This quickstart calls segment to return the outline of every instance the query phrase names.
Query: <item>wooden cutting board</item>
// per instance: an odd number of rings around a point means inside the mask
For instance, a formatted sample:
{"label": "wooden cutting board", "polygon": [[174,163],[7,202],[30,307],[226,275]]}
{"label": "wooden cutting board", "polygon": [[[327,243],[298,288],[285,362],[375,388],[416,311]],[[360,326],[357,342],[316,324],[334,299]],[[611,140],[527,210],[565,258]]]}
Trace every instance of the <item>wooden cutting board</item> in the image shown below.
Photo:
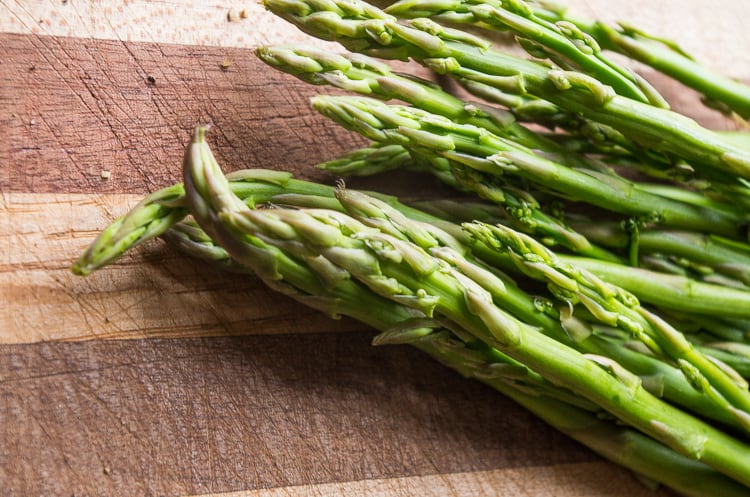
{"label": "wooden cutting board", "polygon": [[[0,241],[0,481],[7,495],[157,495],[162,496],[213,495],[252,496],[405,495],[622,496],[669,495],[664,491],[652,492],[630,475],[548,428],[506,399],[439,366],[407,347],[371,348],[372,332],[349,320],[333,321],[269,291],[250,278],[224,274],[185,258],[160,241],[147,244],[105,270],[84,279],[71,276],[68,267],[99,230],[149,192],[179,180],[182,149],[195,123],[212,122],[211,144],[226,171],[252,166],[289,170],[303,178],[332,181],[310,166],[363,143],[310,112],[306,101],[317,91],[256,61],[251,49],[259,44],[310,40],[251,2],[12,0],[0,3],[0,163]],[[616,14],[676,39],[702,59],[737,78],[750,79],[748,5],[743,0],[636,2],[611,8],[605,0],[571,2],[580,12],[611,18]],[[699,106],[693,93],[656,78],[678,107],[711,126],[732,126]],[[366,186],[416,193],[381,181]],[[399,180],[412,187],[417,181],[405,175]]]}

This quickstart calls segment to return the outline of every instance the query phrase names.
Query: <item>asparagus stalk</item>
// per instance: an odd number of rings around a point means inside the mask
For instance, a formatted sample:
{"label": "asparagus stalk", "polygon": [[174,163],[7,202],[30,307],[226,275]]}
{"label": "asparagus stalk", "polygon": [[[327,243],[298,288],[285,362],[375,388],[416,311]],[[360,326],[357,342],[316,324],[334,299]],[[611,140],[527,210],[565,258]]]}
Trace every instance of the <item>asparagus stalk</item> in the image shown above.
{"label": "asparagus stalk", "polygon": [[509,112],[476,103],[467,103],[444,91],[435,85],[413,77],[396,74],[384,62],[359,54],[339,54],[304,46],[265,46],[256,50],[256,54],[269,65],[313,84],[325,84],[365,95],[386,99],[397,99],[429,112],[447,117],[453,121],[479,127],[531,149],[543,151],[556,161],[569,166],[603,172],[612,172],[609,168],[604,167],[601,162],[576,153],[571,153],[551,138],[520,125]]}
{"label": "asparagus stalk", "polygon": [[[257,56],[272,67],[293,75],[307,82],[318,85],[326,84],[349,91],[385,99],[398,99],[436,114],[442,115],[452,120],[485,128],[496,134],[518,142],[528,147],[554,152],[565,152],[555,142],[518,124],[513,115],[505,111],[476,103],[468,103],[444,91],[438,86],[416,78],[394,73],[386,63],[360,54],[340,54],[305,46],[263,46],[256,50]],[[571,163],[580,166],[586,162],[571,154],[565,154]]]}
{"label": "asparagus stalk", "polygon": [[[749,291],[700,282],[683,276],[664,274],[640,268],[629,267],[592,259],[561,254],[556,257],[561,261],[600,275],[602,279],[638,295],[639,299],[667,309],[674,309],[680,300],[692,302],[689,306],[684,306],[679,310],[704,315],[714,315],[729,318],[746,318],[748,313],[744,310],[734,306],[747,307],[747,299],[750,295]],[[715,303],[722,302],[720,308]],[[648,283],[643,282],[648,278]],[[706,301],[710,299],[713,303]]]}
{"label": "asparagus stalk", "polygon": [[631,139],[649,148],[681,157],[696,166],[703,165],[720,169],[746,178],[750,178],[750,150],[742,148],[718,134],[699,126],[696,122],[679,114],[618,95],[611,87],[602,84],[595,79],[577,72],[559,70],[493,50],[486,41],[461,31],[445,28],[432,21],[421,19],[404,24],[372,5],[356,0],[334,0],[323,2],[319,0],[265,0],[264,4],[269,10],[293,23],[311,35],[324,39],[338,41],[351,50],[391,58],[413,58],[441,72],[471,79],[476,77],[487,83],[494,79],[494,84],[545,99],[571,112],[612,127]]}
{"label": "asparagus stalk", "polygon": [[[659,378],[655,385],[644,381],[646,389],[702,413],[714,412],[718,406],[720,413],[735,412],[726,400],[709,387],[697,398],[683,389],[685,377],[677,378],[680,373],[637,354],[631,354],[622,341],[614,341],[582,322],[568,311],[560,312],[535,300],[516,286],[515,282],[501,275],[495,276],[490,275],[488,279],[496,281],[498,277],[502,284],[501,290],[491,292],[495,303],[515,317],[540,328],[545,334],[582,352],[610,357],[631,371],[647,379]],[[423,223],[408,218],[391,206],[357,192],[348,191],[337,195],[344,209],[355,218],[365,224],[412,243],[434,254],[467,272],[467,276],[478,281],[485,281],[485,273],[475,266],[483,266],[471,255],[465,254],[467,241],[463,235],[464,243],[430,223]],[[743,428],[744,418],[729,421],[719,413],[708,416]],[[600,292],[608,291],[596,284],[596,278],[590,275],[586,278],[593,282]],[[690,347],[684,337],[681,341],[682,347]],[[738,381],[747,389],[743,380],[732,377],[732,381]],[[613,294],[620,290],[609,287],[608,293]],[[484,248],[493,247],[494,243],[484,243]],[[630,300],[630,296],[622,294],[622,300]],[[634,332],[630,326],[622,326],[629,332]],[[486,288],[498,288],[492,284],[486,284]],[[696,362],[703,362],[700,357],[696,357]],[[678,333],[673,328],[668,333]],[[550,278],[559,283],[557,278]],[[634,309],[638,304],[632,303]]]}
{"label": "asparagus stalk", "polygon": [[[620,258],[606,250],[592,244],[583,236],[567,227],[560,219],[550,216],[543,211],[540,204],[525,184],[514,184],[502,177],[481,172],[428,153],[415,152],[411,153],[414,160],[401,163],[402,167],[423,171],[425,169],[443,182],[461,191],[475,193],[480,197],[502,207],[502,218],[516,228],[539,237],[549,246],[561,246],[578,254],[619,263]],[[354,161],[338,159],[331,162],[320,164],[319,167],[335,174],[343,175],[350,174],[373,174],[381,172],[379,167],[371,162],[358,160],[367,149],[353,152]],[[360,170],[352,162],[360,162]],[[387,164],[385,170],[390,169],[391,164]]]}
{"label": "asparagus stalk", "polygon": [[184,191],[181,185],[177,184],[158,191],[146,197],[140,202],[127,214],[117,219],[101,232],[95,240],[85,251],[72,267],[73,274],[86,275],[97,268],[111,263],[118,259],[128,250],[144,242],[160,235],[187,215],[188,211],[183,205]]}
{"label": "asparagus stalk", "polygon": [[608,420],[589,411],[537,394],[532,390],[515,388],[497,374],[487,374],[486,371],[496,369],[491,359],[485,357],[484,351],[469,347],[445,335],[436,333],[419,340],[420,348],[442,363],[468,377],[481,381],[516,401],[547,423],[608,459],[632,470],[654,481],[663,483],[685,496],[724,495],[744,496],[748,492],[746,488],[724,478],[719,477],[711,470],[700,464],[685,459],[640,433]]}
{"label": "asparagus stalk", "polygon": [[[701,292],[693,293],[695,282],[687,278],[678,276],[665,277],[656,272],[643,270],[633,271],[623,266],[599,263],[588,259],[568,259],[574,265],[589,264],[585,267],[604,280],[622,287],[636,294],[639,299],[662,308],[686,312],[699,310],[707,315],[726,315],[728,310],[739,318],[750,318],[750,301],[748,293],[715,285],[703,285]],[[186,202],[183,185],[176,184],[149,195],[149,200],[141,202],[122,218],[116,220],[102,232],[73,265],[72,269],[75,274],[86,275],[111,263],[128,250],[163,233],[184,218]],[[330,199],[334,197],[334,187],[292,179],[290,174],[276,171],[260,170],[241,170],[227,175],[232,190],[249,205],[268,202],[279,203],[290,202],[296,193],[307,197],[318,196]],[[445,227],[455,236],[460,236],[460,230],[453,224],[433,215],[401,204],[391,197],[370,193],[384,200],[413,219],[421,220]],[[474,246],[477,256],[492,265],[507,266],[510,261],[487,246]],[[481,216],[491,216],[486,220],[495,220],[495,214],[485,212]],[[158,230],[152,229],[144,231],[143,226],[160,226]],[[735,302],[730,308],[726,302]],[[564,260],[569,256],[557,255]]]}
{"label": "asparagus stalk", "polygon": [[[430,84],[394,74],[386,64],[358,54],[342,55],[307,47],[274,46],[259,48],[256,52],[260,58],[272,66],[315,84],[329,84],[343,89],[387,99],[399,99],[456,122],[471,124],[508,139],[511,146],[515,143],[547,152],[562,163],[574,167],[596,170],[603,169],[598,162],[568,153],[554,142],[520,125],[506,112],[466,103]],[[521,226],[581,254],[614,261],[619,259],[606,251],[591,245],[585,238],[566,228],[564,224],[542,212],[538,203],[523,184],[519,190],[503,179],[493,178],[464,168],[458,173],[458,165],[453,166],[454,174],[444,174],[452,168],[437,161],[432,154],[417,154],[429,170],[436,172],[438,177],[452,185],[465,190],[474,191],[484,198],[504,205],[508,214]],[[376,172],[378,161],[362,160],[373,148],[353,152],[352,161],[347,158],[320,165],[325,169],[338,174],[371,174]],[[381,164],[389,169],[395,166],[396,161],[388,161]],[[356,165],[366,167],[365,171],[356,171]],[[388,146],[389,151],[397,145]]]}
{"label": "asparagus stalk", "polygon": [[729,368],[708,358],[695,349],[685,336],[673,328],[665,321],[642,308],[635,297],[618,287],[610,286],[579,266],[569,265],[561,261],[547,249],[530,237],[498,225],[492,226],[477,222],[463,224],[464,228],[485,244],[508,252],[514,264],[523,272],[533,278],[546,281],[551,291],[572,306],[579,304],[585,307],[594,318],[605,324],[618,327],[630,333],[657,354],[671,358],[695,384],[697,389],[701,383],[709,384],[737,408],[732,411],[750,430],[750,395],[747,382]]}
{"label": "asparagus stalk", "polygon": [[[569,153],[554,157],[571,166],[577,166],[569,160],[572,153],[594,155],[602,158],[602,162],[608,166],[631,169],[643,175],[662,180],[677,181],[692,188],[705,189],[709,187],[733,202],[740,200],[746,207],[748,194],[746,186],[734,177],[728,177],[724,171],[706,168],[700,169],[700,178],[696,178],[696,170],[683,160],[645,149],[609,126],[569,114],[553,104],[537,98],[511,94],[491,84],[492,77],[487,85],[479,81],[479,75],[473,73],[474,80],[463,78],[453,73],[454,77],[469,93],[507,108],[519,121],[536,123],[552,130],[560,128],[566,133],[548,133],[543,136],[548,140],[554,142]],[[596,161],[578,159],[583,167],[601,171],[603,166],[591,167]],[[744,141],[733,140],[745,147]],[[726,137],[734,136],[721,133]]]}
{"label": "asparagus stalk", "polygon": [[396,169],[407,168],[414,164],[408,150],[399,145],[393,145],[374,143],[346,154],[338,158],[318,164],[317,167],[338,176],[367,176],[382,173]]}
{"label": "asparagus stalk", "polygon": [[546,100],[526,94],[519,94],[516,89],[506,90],[500,87],[482,83],[478,81],[458,77],[454,74],[452,78],[471,94],[490,103],[498,104],[509,111],[521,122],[539,124],[551,130],[558,128],[569,130],[578,130],[581,126],[582,120],[576,116],[563,110],[558,106]]}
{"label": "asparagus stalk", "polygon": [[683,202],[652,193],[625,179],[615,176],[571,169],[549,160],[480,128],[458,124],[439,116],[406,106],[387,105],[379,101],[361,97],[339,97],[317,96],[311,102],[318,111],[342,125],[376,141],[401,144],[411,150],[425,150],[472,168],[495,174],[518,176],[559,195],[631,216],[638,216],[670,226],[720,234],[730,238],[740,238],[744,214],[722,205],[715,208]]}
{"label": "asparagus stalk", "polygon": [[732,367],[737,373],[746,378],[750,378],[750,345],[730,342],[707,342],[697,345],[698,349],[702,351],[705,355],[712,357]]}
{"label": "asparagus stalk", "polygon": [[[347,156],[318,166],[340,176],[377,174],[398,167],[420,170],[427,169],[444,182],[460,190],[470,191],[495,204],[504,205],[505,210],[494,210],[494,222],[501,222],[528,234],[533,234],[550,247],[565,247],[578,255],[621,264],[626,259],[631,266],[649,268],[659,273],[676,274],[716,285],[744,289],[749,284],[750,248],[747,244],[715,236],[686,231],[667,230],[642,226],[637,222],[616,223],[577,215],[568,218],[564,224],[558,217],[551,217],[541,211],[539,202],[528,193],[529,188],[522,185],[512,186],[504,182],[497,183],[499,177],[467,168],[459,164],[430,159],[428,154],[420,154],[423,160],[415,162],[406,157],[401,160],[379,164],[380,148],[367,148],[353,152],[351,161]],[[464,208],[465,204],[453,202],[437,216],[459,222],[479,218],[490,221],[487,205],[461,213],[455,211]],[[713,207],[717,204],[700,199],[685,198],[686,202]],[[386,145],[382,147],[404,150],[399,145]],[[602,246],[616,250],[619,256],[601,248]],[[434,201],[421,204],[429,211]],[[371,149],[374,160],[366,160]],[[576,230],[569,230],[565,226],[574,226]],[[622,283],[632,291],[630,283]],[[629,277],[623,281],[635,281]],[[614,265],[611,271],[618,271]]]}
{"label": "asparagus stalk", "polygon": [[[162,235],[188,215],[184,185],[179,183],[152,193],[132,208],[129,212],[112,222],[87,248],[71,268],[73,273],[80,275],[87,275],[117,260],[127,251],[147,241]],[[251,169],[234,172],[227,175],[233,193],[239,196],[248,205],[267,202],[275,195],[282,193],[305,193],[309,195],[333,196],[333,188],[314,183],[295,180],[290,173],[268,170]]]}
{"label": "asparagus stalk", "polygon": [[[578,255],[618,263],[627,260],[630,265],[650,268],[658,272],[673,273],[720,285],[743,289],[750,284],[750,246],[744,243],[715,236],[687,231],[667,230],[645,226],[631,220],[618,223],[602,220],[593,221],[592,216],[572,215],[563,223],[560,217],[551,217],[543,212],[536,196],[532,196],[527,185],[511,185],[497,176],[477,171],[429,154],[418,154],[419,160],[414,160],[400,145],[376,144],[317,166],[339,176],[367,176],[385,172],[395,168],[403,168],[431,172],[445,183],[459,190],[475,193],[483,199],[504,206],[505,210],[494,209],[494,222],[502,222],[528,234],[533,234],[550,247],[565,247]],[[477,206],[462,213],[465,203],[453,202],[437,216],[459,222],[479,218],[489,220],[488,205]],[[723,205],[687,193],[676,196],[674,191],[643,185],[647,191],[660,192],[669,197],[710,208],[724,209]],[[436,200],[421,204],[429,213]],[[384,160],[386,154],[393,154],[394,160]],[[616,250],[613,254],[601,246]]]}
{"label": "asparagus stalk", "polygon": [[[711,332],[728,341],[746,343],[749,337],[750,323],[745,321],[749,315],[745,310],[750,304],[750,294],[744,286],[737,287],[735,282],[731,280],[718,284],[708,281],[703,283],[682,273],[666,274],[647,269],[637,268],[581,256],[558,253],[557,257],[560,261],[589,271],[606,281],[636,295],[639,300],[655,305],[663,311],[668,310],[669,320],[679,322],[678,328],[685,331],[695,328]],[[493,206],[482,203],[467,203],[444,199],[418,202],[413,206],[440,219],[431,222],[447,228],[455,235],[456,230],[451,223],[461,223],[473,220],[488,224],[501,224],[515,228],[504,220]],[[674,247],[675,254],[697,253],[696,259],[711,257],[712,251],[711,237],[694,237],[689,233],[663,232],[648,230],[648,243],[650,250],[657,250],[660,237],[668,237],[664,250],[683,239],[688,246]],[[513,270],[512,263],[487,245],[474,245],[474,254],[487,263],[508,270]],[[735,242],[725,246],[726,242],[719,240],[713,255],[721,258],[721,248],[730,249]],[[737,252],[726,258],[744,257],[741,247],[736,247]],[[705,251],[691,244],[702,241],[707,242]],[[598,230],[593,225],[590,230],[581,229],[587,233]],[[601,232],[602,237],[593,236],[596,240],[603,237],[606,229]],[[580,230],[582,223],[576,223]],[[463,243],[470,242],[462,238]]]}
{"label": "asparagus stalk", "polygon": [[[657,394],[728,424],[732,425],[735,421],[722,404],[715,408],[714,403],[688,385],[680,371],[638,353],[629,351],[619,344],[598,336],[593,330],[572,337],[581,350],[615,358],[629,369],[642,376],[648,389]],[[292,205],[300,207],[323,207],[341,210],[343,206],[334,198],[334,188],[292,179],[289,174],[262,170],[246,170],[230,174],[230,188],[247,204],[270,202],[277,205]],[[559,315],[551,308],[540,314],[537,302],[506,280],[508,291],[499,302],[518,316],[545,329],[557,339],[570,342],[571,337],[561,325]],[[180,247],[190,254],[218,249],[205,234],[199,236],[194,226],[182,223],[164,234],[171,241],[177,240]],[[96,259],[96,255],[107,254],[106,245],[108,238],[100,237],[76,264],[79,273],[87,273],[110,262],[107,258]],[[442,220],[400,204],[390,197],[381,197],[386,202],[378,208],[383,211],[389,204],[410,218],[432,223],[428,229],[435,231],[434,225]],[[130,218],[140,219],[143,224],[147,214],[161,214],[166,219],[174,219],[169,208],[162,204],[159,210],[144,211],[141,206],[149,204],[141,202],[126,218],[125,225],[136,227],[138,223],[129,222]],[[174,191],[185,193],[180,184],[164,190],[162,195],[174,209],[184,209],[185,199]],[[218,251],[213,258],[214,263],[236,270],[238,266],[221,255],[224,251]],[[498,254],[484,245],[481,256],[497,264]],[[145,240],[121,230],[121,240]],[[453,233],[459,236],[465,235],[457,226],[446,224]],[[690,298],[672,300],[680,304],[691,307]],[[158,217],[151,221],[154,225],[161,223]],[[650,293],[657,295],[670,293],[658,291]],[[117,227],[123,222],[119,220],[112,224]],[[500,265],[509,262],[501,258]],[[113,244],[123,243],[114,239]],[[479,214],[483,217],[495,214]],[[158,193],[150,198],[160,197]],[[192,243],[185,242],[192,237]]]}
{"label": "asparagus stalk", "polygon": [[582,18],[568,13],[564,6],[544,0],[532,0],[528,2],[537,16],[556,23],[561,22],[571,23],[596,40],[603,50],[610,50],[628,56],[669,76],[704,95],[707,100],[737,114],[744,119],[750,118],[750,87],[713,70],[708,66],[696,60],[671,40],[649,34],[631,24],[623,22],[612,24]]}
{"label": "asparagus stalk", "polygon": [[[553,388],[528,369],[509,361],[483,344],[476,342],[470,345],[458,339],[448,330],[428,327],[437,323],[415,322],[410,317],[410,312],[383,298],[377,304],[384,312],[376,313],[359,311],[372,297],[366,290],[360,289],[361,293],[357,298],[344,302],[339,299],[334,308],[325,310],[330,314],[364,317],[364,322],[376,328],[380,326],[381,333],[374,343],[409,343],[465,377],[481,381],[524,406],[542,420],[606,458],[653,480],[665,484],[687,496],[701,497],[709,491],[717,497],[733,497],[747,494],[745,487],[704,465],[686,458],[636,431],[601,417],[584,401],[562,390]],[[197,257],[214,262],[218,260],[231,261],[221,264],[226,267],[233,265],[236,271],[245,271],[249,269],[231,260],[225,250],[215,245],[200,229],[191,224],[181,223],[167,233],[185,250]],[[318,277],[310,271],[309,278],[314,280]]]}
{"label": "asparagus stalk", "polygon": [[[750,283],[750,248],[747,244],[715,236],[691,232],[636,226],[637,234],[630,232],[626,222],[617,223],[576,213],[565,215],[566,223],[591,240],[613,250],[622,257],[621,262],[633,251],[639,259],[628,263],[633,266],[653,269],[639,276],[660,279],[653,272],[688,276],[692,279],[725,287],[747,290]],[[492,224],[501,223],[523,232],[503,217],[502,212],[490,204],[458,202],[450,199],[418,201],[412,205],[439,218],[457,223],[476,220]],[[634,293],[639,293],[627,283],[617,284]],[[637,245],[636,250],[632,248],[633,243]],[[611,272],[604,269],[603,274]]]}
{"label": "asparagus stalk", "polygon": [[410,76],[395,74],[386,63],[360,54],[339,54],[304,46],[264,46],[255,50],[258,57],[272,67],[294,75],[304,81],[318,85],[326,84],[349,91],[378,98],[400,100],[431,113],[443,116],[453,121],[476,126],[528,148],[541,150],[550,154],[557,161],[572,167],[596,170],[602,170],[602,164],[580,155],[570,153],[553,140],[518,123],[512,114],[504,110],[477,103],[466,102],[446,92],[434,84]]}
{"label": "asparagus stalk", "polygon": [[[551,305],[542,305],[540,300],[525,293],[511,279],[503,278],[504,291],[493,293],[494,302],[515,316],[540,328],[544,333],[585,353],[609,357],[642,378],[644,387],[653,394],[687,408],[704,416],[738,428],[743,428],[731,414],[731,406],[711,392],[699,392],[688,383],[681,371],[651,356],[630,349],[626,340],[615,336],[608,330],[599,331],[596,326],[587,325],[572,317],[564,317]],[[400,212],[384,202],[348,190],[343,204],[332,202],[330,198],[312,195],[290,194],[274,196],[273,203],[281,201],[286,205],[308,208],[330,208],[347,211],[367,224],[415,243],[423,248],[436,250],[441,246],[446,258],[449,247],[465,252],[466,247],[450,235],[431,224],[407,218]],[[184,251],[235,270],[239,266],[224,253],[224,260],[217,260],[216,253],[221,250],[204,233],[196,233],[195,227],[182,223],[165,234]],[[467,254],[461,256],[456,252],[450,257],[454,262],[462,257],[472,258]]]}
{"label": "asparagus stalk", "polygon": [[[661,254],[683,259],[706,266],[719,273],[742,282],[746,285],[750,285],[750,246],[744,243],[724,239],[718,236],[687,231],[652,229],[640,229],[638,236],[638,249],[641,254]],[[614,249],[627,249],[631,241],[630,237],[618,224],[601,221],[594,222],[590,219],[577,220],[573,218],[568,221],[577,230],[596,243]]]}
{"label": "asparagus stalk", "polygon": [[629,70],[609,59],[603,53],[595,39],[570,22],[551,23],[535,15],[533,9],[521,0],[506,1],[498,0],[460,0],[436,3],[430,0],[400,0],[384,10],[399,17],[417,18],[421,17],[456,23],[470,23],[514,32],[523,46],[534,56],[552,59],[558,66],[574,68],[595,78],[604,84],[609,85],[620,95],[657,106],[668,107],[663,98],[649,84]]}
{"label": "asparagus stalk", "polygon": [[680,453],[711,466],[750,487],[750,447],[693,417],[660,401],[643,390],[638,379],[615,364],[602,358],[583,355],[538,332],[535,328],[514,318],[495,306],[487,290],[446,263],[414,245],[366,226],[336,211],[275,209],[251,210],[231,192],[204,140],[204,130],[199,129],[185,155],[185,187],[192,214],[204,230],[225,248],[232,257],[282,288],[310,283],[296,262],[288,274],[280,272],[278,258],[282,251],[289,251],[291,261],[313,261],[319,276],[311,290],[342,282],[359,282],[376,294],[407,307],[430,318],[444,319],[551,381],[602,407],[623,421]]}

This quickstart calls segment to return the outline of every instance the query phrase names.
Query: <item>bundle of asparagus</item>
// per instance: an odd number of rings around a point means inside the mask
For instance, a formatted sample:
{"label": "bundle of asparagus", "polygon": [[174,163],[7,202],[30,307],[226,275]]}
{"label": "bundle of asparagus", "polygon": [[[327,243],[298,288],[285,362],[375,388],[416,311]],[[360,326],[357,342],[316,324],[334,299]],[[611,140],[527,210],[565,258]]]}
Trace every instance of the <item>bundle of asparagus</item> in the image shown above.
{"label": "bundle of asparagus", "polygon": [[[476,221],[462,227],[401,204],[393,200],[291,179],[287,174],[271,171],[239,171],[224,180],[199,128],[185,155],[185,183],[156,192],[105,231],[74,266],[76,272],[83,275],[113,260],[125,250],[162,233],[188,253],[238,271],[252,271],[273,288],[332,315],[349,315],[382,331],[375,343],[411,343],[467,376],[483,381],[527,406],[533,412],[606,457],[690,495],[734,495],[746,494],[748,448],[741,437],[730,433],[747,431],[746,410],[736,407],[746,395],[741,376],[723,367],[710,380],[692,364],[705,367],[705,356],[680,339],[682,335],[641,308],[632,296],[564,263],[536,259],[547,250],[512,230]],[[506,239],[511,264],[520,264],[555,281],[556,290],[543,299],[526,293],[515,281],[482,261],[501,260],[505,254],[496,245]],[[667,340],[667,359],[638,345],[631,337],[638,318],[630,311],[650,317],[656,340]],[[584,305],[575,305],[564,292],[578,292]],[[637,337],[657,350],[662,350],[645,334]],[[481,229],[492,233],[490,245],[478,234]],[[178,219],[191,212],[198,224]],[[265,204],[284,208],[250,209]]]}
{"label": "bundle of asparagus", "polygon": [[[574,18],[558,6],[544,0],[402,0],[384,11],[358,0],[266,0],[266,7],[317,37],[340,42],[354,53],[336,54],[305,47],[261,47],[256,54],[267,63],[313,84],[330,84],[361,96],[316,96],[311,105],[325,116],[373,141],[372,145],[319,166],[340,175],[368,175],[402,167],[428,172],[478,200],[452,202],[441,198],[410,207],[389,196],[299,181],[279,171],[247,170],[223,175],[205,140],[206,128],[198,128],[184,156],[184,183],[155,192],[103,231],[72,269],[83,275],[107,265],[138,244],[162,235],[188,254],[262,279],[270,287],[333,316],[349,315],[378,330],[374,344],[411,344],[464,375],[482,381],[519,402],[541,418],[606,457],[686,495],[750,495],[750,246],[747,242],[750,149],[737,139],[714,132],[671,110],[663,97],[643,79],[606,56],[604,49],[628,54],[699,90],[715,107],[745,118],[750,108],[747,87],[707,72],[673,44],[625,25],[615,26]],[[396,73],[374,57],[414,60],[451,77],[485,102],[469,102],[417,77]],[[534,61],[502,53],[482,37],[437,23],[512,31]]]}

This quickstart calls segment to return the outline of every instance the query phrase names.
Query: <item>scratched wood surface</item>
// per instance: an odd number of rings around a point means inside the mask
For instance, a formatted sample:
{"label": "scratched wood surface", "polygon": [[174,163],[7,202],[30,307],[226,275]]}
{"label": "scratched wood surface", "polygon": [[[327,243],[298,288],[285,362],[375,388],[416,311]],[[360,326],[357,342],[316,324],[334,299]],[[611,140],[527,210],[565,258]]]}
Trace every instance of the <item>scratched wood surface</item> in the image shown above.
{"label": "scratched wood surface", "polygon": [[[465,381],[407,348],[370,348],[370,331],[350,320],[333,321],[272,293],[251,278],[226,274],[187,259],[159,241],[140,248],[108,269],[84,279],[72,277],[68,266],[103,226],[149,192],[179,180],[181,153],[191,128],[198,122],[212,122],[211,144],[225,170],[259,166],[291,171],[300,177],[332,181],[310,166],[363,143],[310,112],[306,102],[317,90],[266,68],[253,57],[252,48],[266,42],[311,41],[251,2],[0,0],[0,221],[0,479],[6,495],[235,495],[239,496],[416,495],[620,496],[669,495],[647,489],[628,473],[605,462],[534,419],[512,403],[481,386]],[[673,38],[713,66],[737,78],[750,80],[748,5],[743,0],[631,2],[613,8],[605,0],[569,2],[582,13],[630,19]],[[703,109],[692,93],[656,77],[677,108],[716,128],[733,125]],[[411,196],[436,185],[405,176],[399,179]]]}

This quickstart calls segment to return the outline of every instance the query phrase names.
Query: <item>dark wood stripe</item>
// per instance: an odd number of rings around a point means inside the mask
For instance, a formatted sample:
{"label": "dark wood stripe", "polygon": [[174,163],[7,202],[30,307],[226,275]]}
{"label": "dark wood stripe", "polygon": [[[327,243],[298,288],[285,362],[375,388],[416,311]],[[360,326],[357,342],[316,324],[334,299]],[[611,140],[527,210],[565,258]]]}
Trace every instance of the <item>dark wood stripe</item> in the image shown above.
{"label": "dark wood stripe", "polygon": [[595,461],[594,455],[534,419],[511,402],[479,384],[465,380],[409,347],[372,348],[367,333],[236,337],[168,340],[101,341],[0,346],[0,481],[16,495],[179,495],[330,482]]}
{"label": "dark wood stripe", "polygon": [[[0,179],[0,188],[6,191],[37,192],[95,192],[143,193],[180,180],[182,150],[194,125],[201,123],[215,124],[210,138],[217,157],[227,170],[245,167],[264,167],[289,170],[308,178],[323,176],[308,166],[356,147],[364,142],[312,112],[307,100],[319,90],[266,66],[248,49],[186,46],[0,33],[0,66],[2,70],[0,101],[0,124],[4,131],[0,154],[4,172]],[[102,171],[109,171],[110,179],[102,179]]]}
{"label": "dark wood stripe", "polygon": [[[333,91],[303,83],[262,64],[249,49],[175,45],[14,34],[0,34],[0,68],[0,122],[5,138],[0,146],[0,160],[4,165],[4,174],[0,176],[0,187],[5,191],[30,192],[58,192],[145,193],[180,180],[182,149],[196,123],[214,123],[210,140],[225,171],[252,166],[287,170],[307,179],[332,180],[310,166],[364,144],[361,139],[322,118],[309,108],[308,99],[316,93]],[[674,99],[676,108],[714,127],[733,127],[732,123],[699,105],[697,95],[651,72],[647,77]],[[104,171],[109,173],[109,179],[101,178]]]}

